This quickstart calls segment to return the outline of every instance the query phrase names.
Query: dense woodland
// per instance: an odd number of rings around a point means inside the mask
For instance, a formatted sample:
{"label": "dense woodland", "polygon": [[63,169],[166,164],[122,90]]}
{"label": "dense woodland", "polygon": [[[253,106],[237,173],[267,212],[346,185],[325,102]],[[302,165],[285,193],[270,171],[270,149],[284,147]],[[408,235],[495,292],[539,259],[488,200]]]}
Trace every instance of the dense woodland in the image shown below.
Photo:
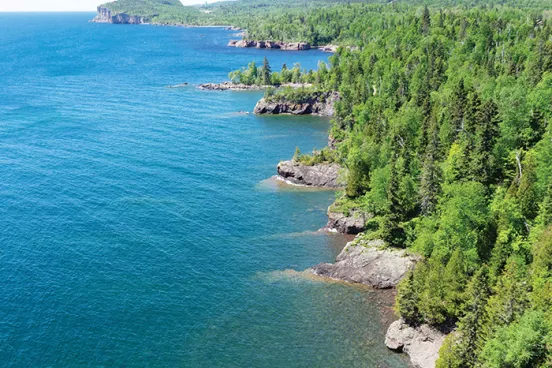
{"label": "dense woodland", "polygon": [[[451,333],[441,351],[438,367],[552,367],[552,136],[550,130],[552,114],[552,30],[548,13],[540,9],[523,10],[508,6],[479,6],[468,8],[431,8],[385,5],[353,4],[327,10],[355,14],[356,19],[341,34],[353,35],[359,52],[343,48],[316,72],[296,71],[271,72],[271,67],[251,65],[233,76],[254,77],[277,85],[283,78],[312,83],[317,90],[340,91],[341,97],[330,133],[341,142],[334,153],[320,152],[323,158],[296,154],[303,162],[337,161],[347,168],[346,189],[337,199],[333,209],[345,212],[358,209],[375,214],[364,237],[384,239],[389,246],[404,247],[425,257],[399,286],[396,310],[411,325],[427,323]],[[364,13],[352,11],[356,7]]]}
{"label": "dense woodland", "polygon": [[[330,134],[339,142],[335,151],[324,150],[312,156],[296,154],[304,162],[336,161],[346,168],[346,189],[337,197],[333,210],[346,212],[356,209],[374,214],[364,237],[384,239],[389,246],[406,248],[425,257],[399,286],[395,310],[411,325],[427,323],[450,333],[441,350],[437,367],[552,367],[552,93],[552,11],[551,1],[452,1],[439,0],[422,2],[324,4],[308,11],[293,8],[268,10],[260,22],[241,20],[252,38],[305,41],[359,46],[355,52],[344,46],[316,71],[305,72],[298,66],[273,73],[267,60],[263,66],[252,65],[231,75],[231,79],[249,84],[312,83],[315,91],[339,91],[340,96]],[[225,4],[211,9],[235,9],[238,18],[241,5]],[[272,97],[292,91],[270,92]]]}

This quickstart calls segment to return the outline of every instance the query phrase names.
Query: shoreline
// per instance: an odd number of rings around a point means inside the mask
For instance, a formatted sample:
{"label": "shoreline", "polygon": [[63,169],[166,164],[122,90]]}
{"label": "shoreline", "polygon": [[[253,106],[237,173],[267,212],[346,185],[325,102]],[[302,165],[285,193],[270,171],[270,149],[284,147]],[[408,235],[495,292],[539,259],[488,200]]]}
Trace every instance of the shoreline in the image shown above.
{"label": "shoreline", "polygon": [[[387,287],[380,289],[373,285],[364,287],[370,288],[381,302],[377,303],[376,307],[380,316],[380,325],[383,331],[382,338],[385,339],[386,333],[392,324],[400,320],[393,309],[396,295],[396,290],[395,286]],[[205,25],[201,26],[178,24],[137,23],[119,23],[122,24],[130,24],[189,28],[225,28],[230,31],[236,31],[236,29],[228,29],[228,25]],[[296,183],[290,181],[280,175],[275,175],[270,178],[295,188],[311,190],[336,190],[329,188],[319,188],[315,186]],[[239,91],[250,90],[262,90],[264,86],[249,86],[246,88],[237,87],[219,88],[202,88],[202,86],[209,85],[219,87],[225,83],[214,84],[210,83],[198,85],[198,89],[215,90],[235,90]],[[338,278],[328,277],[321,275],[316,275],[316,277],[328,281],[344,283],[350,286],[358,285],[355,281]],[[324,226],[317,231],[329,234],[341,234],[337,229]],[[301,48],[297,50],[306,50],[317,49],[327,52],[336,52],[327,50],[327,46],[310,46],[307,48]],[[168,88],[180,88],[188,85],[186,82],[178,85],[165,86]],[[292,113],[279,112],[278,114],[283,114],[293,116],[297,115]],[[116,24],[118,23],[106,22],[90,21],[96,23],[101,23]],[[288,51],[288,49],[282,48],[274,48],[275,50],[284,51]],[[380,341],[380,345],[385,345],[384,341]],[[260,47],[263,48],[273,48],[271,47]],[[333,116],[333,113],[326,116]],[[344,248],[349,244],[347,243]],[[317,115],[316,113],[311,115]]]}

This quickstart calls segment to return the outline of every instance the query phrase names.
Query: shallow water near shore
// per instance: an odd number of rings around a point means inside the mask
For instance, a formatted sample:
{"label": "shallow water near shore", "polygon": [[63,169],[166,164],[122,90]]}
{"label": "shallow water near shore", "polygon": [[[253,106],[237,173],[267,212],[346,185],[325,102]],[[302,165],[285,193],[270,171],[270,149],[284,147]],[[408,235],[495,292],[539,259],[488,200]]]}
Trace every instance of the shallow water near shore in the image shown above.
{"label": "shallow water near shore", "polygon": [[[268,55],[274,69],[297,62],[310,69],[329,56],[321,51],[289,52],[225,47],[234,32],[216,28],[190,28],[88,24],[94,14],[0,14],[0,239],[0,362],[7,366],[246,367],[406,367],[405,358],[384,348],[381,308],[390,306],[367,288],[298,277],[308,266],[333,260],[347,239],[342,236],[317,232],[326,224],[325,212],[334,197],[334,191],[295,190],[259,184],[275,174],[277,161],[291,158],[297,145],[304,152],[326,145],[329,120],[315,117],[260,117],[238,113],[252,110],[262,92],[197,91],[195,84],[226,80],[228,72]],[[182,88],[164,88],[181,83],[191,84]]]}

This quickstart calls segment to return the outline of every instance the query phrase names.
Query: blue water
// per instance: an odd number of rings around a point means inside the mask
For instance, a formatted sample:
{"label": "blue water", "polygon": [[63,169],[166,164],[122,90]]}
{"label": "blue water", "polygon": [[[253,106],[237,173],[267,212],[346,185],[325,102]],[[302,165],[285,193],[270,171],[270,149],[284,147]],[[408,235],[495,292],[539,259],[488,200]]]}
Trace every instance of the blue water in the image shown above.
{"label": "blue water", "polygon": [[[381,306],[387,304],[369,289],[311,279],[301,272],[315,263],[332,260],[343,245],[344,238],[315,232],[326,223],[325,211],[334,193],[293,189],[267,179],[274,175],[277,161],[289,158],[297,145],[304,151],[325,145],[329,121],[312,117],[259,117],[236,113],[243,110],[251,111],[260,94],[256,92],[213,92],[196,90],[194,83],[225,81],[228,72],[267,55],[276,70],[283,62],[313,68],[328,55],[318,52],[285,52],[225,47],[233,33],[222,29],[108,25],[87,23],[93,14],[0,14],[0,365],[17,367],[110,366],[129,367],[406,367],[403,357],[388,352],[381,342],[383,332]],[[188,82],[191,86],[172,90],[165,85]]]}

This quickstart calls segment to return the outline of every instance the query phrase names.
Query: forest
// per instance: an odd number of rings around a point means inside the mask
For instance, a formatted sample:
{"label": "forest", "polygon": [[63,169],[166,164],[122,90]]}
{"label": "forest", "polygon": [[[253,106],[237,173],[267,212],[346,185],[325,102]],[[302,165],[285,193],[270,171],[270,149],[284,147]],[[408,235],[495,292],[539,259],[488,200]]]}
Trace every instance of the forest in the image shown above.
{"label": "forest", "polygon": [[[485,3],[472,7],[432,7],[349,4],[312,13],[314,22],[324,29],[324,14],[334,21],[333,11],[355,15],[340,33],[344,40],[354,40],[358,52],[343,47],[316,71],[282,68],[281,72],[272,72],[268,60],[258,67],[254,64],[231,74],[231,78],[253,83],[264,81],[277,85],[284,80],[312,83],[312,91],[339,91],[340,96],[330,133],[339,143],[335,152],[321,151],[313,156],[295,154],[303,162],[336,161],[346,168],[346,189],[338,195],[333,209],[345,212],[361,210],[374,215],[363,237],[384,240],[388,246],[406,248],[424,259],[399,285],[396,303],[396,312],[411,325],[429,324],[449,333],[436,367],[552,367],[552,136],[549,128],[552,115],[552,30],[549,12],[530,2],[530,9],[513,4],[494,6]],[[272,99],[290,91],[269,91]]]}
{"label": "forest", "polygon": [[[327,149],[313,156],[296,154],[304,162],[334,161],[346,168],[346,189],[338,194],[333,207],[336,212],[363,211],[374,215],[363,237],[384,240],[389,247],[400,247],[424,257],[399,285],[395,309],[410,325],[429,324],[449,333],[441,349],[437,367],[486,367],[499,368],[552,367],[552,68],[552,5],[550,1],[525,0],[502,1],[486,0],[462,1],[422,1],[322,3],[315,7],[282,7],[283,1],[266,4],[254,0],[255,7],[246,10],[248,1],[199,7],[213,11],[197,22],[213,22],[226,13],[228,23],[246,28],[249,38],[340,44],[337,53],[315,71],[304,71],[298,65],[273,72],[267,59],[261,67],[253,64],[229,75],[233,81],[250,84],[310,83],[312,91],[338,91],[340,95],[330,133],[339,142],[330,155]],[[278,98],[294,92],[269,90],[270,98]]]}

